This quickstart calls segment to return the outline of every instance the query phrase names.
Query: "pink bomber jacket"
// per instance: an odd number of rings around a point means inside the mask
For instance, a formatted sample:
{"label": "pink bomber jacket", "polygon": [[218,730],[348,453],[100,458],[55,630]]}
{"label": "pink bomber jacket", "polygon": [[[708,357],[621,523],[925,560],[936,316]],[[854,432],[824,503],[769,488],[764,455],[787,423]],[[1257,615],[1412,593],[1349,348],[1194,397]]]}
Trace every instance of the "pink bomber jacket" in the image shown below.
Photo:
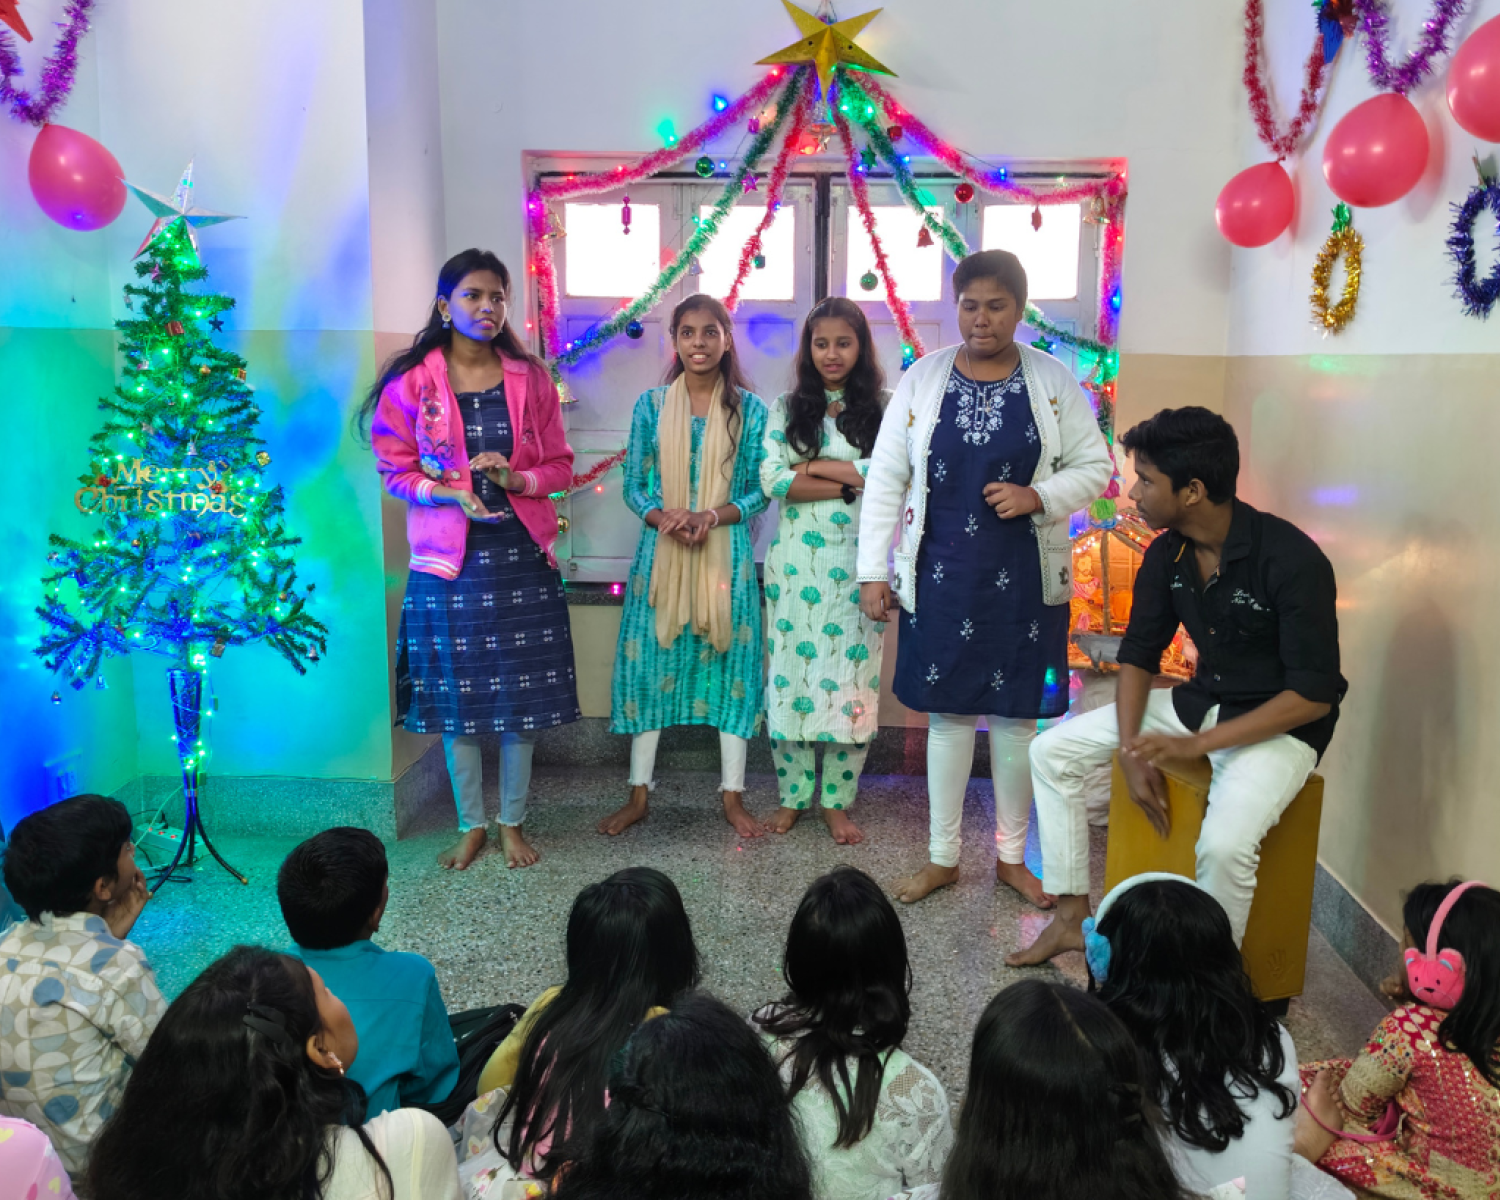
{"label": "pink bomber jacket", "polygon": [[[437,504],[431,496],[437,486],[473,489],[463,422],[448,376],[441,347],[430,352],[421,363],[391,382],[382,392],[371,427],[371,440],[385,488],[392,495],[408,503],[407,531],[411,550],[410,568],[453,580],[463,565],[469,519],[459,505]],[[554,545],[558,535],[556,511],[548,495],[571,485],[574,455],[564,433],[558,392],[547,370],[534,362],[502,356],[506,401],[516,440],[510,462],[512,473],[525,482],[522,491],[508,493],[518,518],[555,567]]]}

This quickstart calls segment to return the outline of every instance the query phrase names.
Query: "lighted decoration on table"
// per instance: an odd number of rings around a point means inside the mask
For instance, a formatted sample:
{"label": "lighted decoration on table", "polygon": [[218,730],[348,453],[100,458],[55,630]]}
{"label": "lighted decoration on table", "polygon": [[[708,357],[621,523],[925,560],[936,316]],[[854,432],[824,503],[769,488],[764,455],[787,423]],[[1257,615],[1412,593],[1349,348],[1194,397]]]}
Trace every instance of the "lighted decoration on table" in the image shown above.
{"label": "lighted decoration on table", "polygon": [[1466,315],[1486,319],[1500,297],[1500,261],[1496,263],[1483,279],[1478,278],[1474,231],[1479,218],[1487,211],[1494,220],[1485,223],[1500,236],[1500,183],[1494,176],[1487,176],[1481,171],[1480,183],[1471,191],[1462,205],[1454,205],[1454,222],[1447,244],[1455,269],[1454,282]]}
{"label": "lighted decoration on table", "polygon": [[[1326,335],[1340,333],[1354,317],[1361,285],[1363,239],[1353,227],[1351,211],[1342,203],[1335,208],[1332,232],[1317,256],[1312,272],[1311,304],[1314,323],[1322,328]],[[1341,257],[1344,261],[1345,281],[1342,293],[1336,302],[1330,302],[1329,290],[1335,265]]]}
{"label": "lighted decoration on table", "polygon": [[[1155,535],[1134,513],[1116,513],[1111,502],[1103,519],[1092,518],[1078,523],[1082,526],[1073,541],[1072,560],[1074,587],[1070,608],[1069,668],[1073,669],[1115,669],[1117,648],[1130,619],[1134,582],[1142,556]],[[1162,659],[1161,673],[1178,678],[1190,678],[1197,653],[1184,631],[1180,629]]]}
{"label": "lighted decoration on table", "polygon": [[232,646],[268,643],[299,673],[326,653],[326,628],[308,610],[313,585],[300,586],[291,550],[300,542],[285,526],[283,490],[264,479],[272,458],[255,432],[260,416],[242,357],[215,344],[209,332],[236,303],[229,297],[192,288],[208,277],[192,242],[189,189],[181,186],[173,201],[178,214],[159,226],[135,266],[137,280],[123,289],[131,316],[116,323],[125,371],[112,396],[99,402],[105,420],[89,440],[89,464],[73,497],[78,510],[98,525],[80,538],[52,533],[40,617],[44,628],[36,652],[77,690],[101,679],[104,659],[143,651],[165,656],[184,791],[184,826],[176,855],[156,880],[169,879],[183,858],[192,865],[198,839],[235,878],[246,880],[213,849],[198,813],[198,785],[207,752],[202,725],[207,662]]}

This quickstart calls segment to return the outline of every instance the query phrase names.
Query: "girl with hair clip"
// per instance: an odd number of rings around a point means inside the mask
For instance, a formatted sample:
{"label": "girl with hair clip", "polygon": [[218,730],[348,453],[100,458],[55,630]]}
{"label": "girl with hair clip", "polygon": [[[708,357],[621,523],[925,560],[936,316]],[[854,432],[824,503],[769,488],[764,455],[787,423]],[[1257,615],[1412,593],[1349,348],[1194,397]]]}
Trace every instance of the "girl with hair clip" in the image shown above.
{"label": "girl with hair clip", "polygon": [[660,730],[672,725],[708,725],[720,731],[722,804],[727,818],[741,838],[764,832],[742,806],[747,739],[759,732],[763,717],[764,673],[760,600],[749,520],[767,506],[759,481],[766,406],[749,389],[737,362],[731,316],[719,301],[702,293],[688,296],[674,308],[669,328],[675,352],[665,385],[643,393],[636,401],[624,467],[626,503],[645,523],[629,574],[613,675],[611,732],[633,734],[628,801],[599,824],[599,832],[615,836],[647,816]]}
{"label": "girl with hair clip", "polygon": [[843,865],[815,881],[804,894],[788,934],[782,968],[789,990],[785,998],[758,1011],[751,1020],[766,1032],[800,1124],[813,1171],[816,1200],[883,1200],[900,1189],[937,1181],[953,1141],[947,1095],[934,1074],[900,1049],[909,1023],[912,978],[903,930],[891,903],[869,875]]}
{"label": "girl with hair clip", "polygon": [[765,1047],[750,1028],[724,1004],[705,993],[684,996],[669,1014],[641,1026],[616,1058],[609,1076],[609,1104],[578,1160],[560,1174],[553,1192],[553,1200],[813,1200],[809,1169],[790,1104]]}
{"label": "girl with hair clip", "polygon": [[1422,882],[1406,896],[1403,910],[1405,971],[1381,989],[1398,1002],[1356,1059],[1310,1064],[1301,1071],[1306,1089],[1298,1130],[1297,1151],[1363,1196],[1400,1200],[1487,1200],[1500,1196],[1496,1157],[1500,1142],[1500,892],[1479,882]]}
{"label": "girl with hair clip", "polygon": [[612,1061],[640,1024],[662,1015],[699,982],[699,957],[679,891],[667,876],[649,867],[628,868],[582,890],[573,904],[566,930],[567,981],[542,993],[495,1052],[479,1080],[480,1096],[464,1114],[460,1147],[465,1192],[474,1200],[499,1200],[508,1182],[522,1178],[552,1179],[562,1165],[576,1159],[605,1112],[607,1079]]}
{"label": "girl with hair clip", "polygon": [[365,1092],[344,1074],[358,1052],[358,1038],[346,1008],[302,961],[257,947],[239,946],[207,968],[169,1007],[133,1070],[121,1104],[96,1139],[87,1170],[94,1200],[457,1200],[461,1195],[450,1134],[436,1117],[419,1109],[395,1109],[365,1123]]}
{"label": "girl with hair clip", "polygon": [[[765,572],[771,688],[768,698],[768,720],[782,803],[766,827],[784,834],[816,799],[835,841],[844,845],[864,840],[849,815],[869,745],[877,729],[884,622],[872,621],[861,612],[855,574],[860,495],[888,396],[867,321],[856,302],[832,296],[816,305],[805,320],[796,358],[796,388],[777,399],[767,420],[761,483],[767,495],[781,501],[778,534],[766,558]],[[817,784],[816,744],[824,743],[822,785]]]}
{"label": "girl with hair clip", "polygon": [[[1144,1083],[1138,1051],[1128,1031],[1099,999],[1069,985],[1027,979],[1000,992],[985,1009],[975,1030],[965,1099],[960,1112],[955,1144],[939,1184],[901,1194],[901,1200],[1085,1200],[1189,1200],[1194,1194],[1176,1179],[1163,1145],[1160,1115]],[[1232,1185],[1209,1194],[1216,1199],[1244,1195]]]}
{"label": "girl with hair clip", "polygon": [[489,252],[471,248],[442,266],[429,322],[410,346],[387,361],[359,412],[359,426],[368,427],[385,489],[406,503],[411,559],[398,641],[397,718],[409,732],[440,734],[459,812],[460,842],[438,857],[444,867],[466,870],[487,839],[479,736],[500,735],[500,838],[509,868],[527,867],[540,857],[523,835],[534,745],[539,731],[579,719],[568,610],[553,549],[559,529],[548,494],[571,484],[573,455],[563,429],[558,392],[545,366],[523,346],[509,322],[511,282],[507,267]]}
{"label": "girl with hair clip", "polygon": [[1130,1031],[1142,1053],[1148,1091],[1159,1101],[1165,1120],[1165,1145],[1181,1179],[1201,1190],[1236,1176],[1245,1180],[1247,1200],[1326,1200],[1349,1193],[1293,1154],[1298,1083],[1297,1051],[1289,1033],[1254,995],[1223,906],[1189,878],[1151,872],[1123,881],[1106,896],[1086,928],[1086,957],[1101,998]]}

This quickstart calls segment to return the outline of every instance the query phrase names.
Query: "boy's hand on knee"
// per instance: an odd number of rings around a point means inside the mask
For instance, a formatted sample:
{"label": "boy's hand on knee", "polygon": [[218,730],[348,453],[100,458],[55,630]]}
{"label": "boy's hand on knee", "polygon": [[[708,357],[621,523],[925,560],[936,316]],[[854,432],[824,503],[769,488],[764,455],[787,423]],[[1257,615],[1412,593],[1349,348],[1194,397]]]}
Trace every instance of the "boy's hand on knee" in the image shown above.
{"label": "boy's hand on knee", "polygon": [[1165,780],[1160,770],[1137,753],[1133,746],[1122,749],[1120,760],[1131,800],[1141,808],[1159,836],[1165,839],[1170,834],[1170,820]]}

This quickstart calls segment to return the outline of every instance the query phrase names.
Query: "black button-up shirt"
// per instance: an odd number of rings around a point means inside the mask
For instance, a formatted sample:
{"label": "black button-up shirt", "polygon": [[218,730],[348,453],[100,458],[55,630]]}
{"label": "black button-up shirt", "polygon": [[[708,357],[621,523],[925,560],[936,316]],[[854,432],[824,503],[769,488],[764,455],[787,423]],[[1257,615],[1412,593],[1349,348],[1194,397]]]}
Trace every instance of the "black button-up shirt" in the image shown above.
{"label": "black button-up shirt", "polygon": [[1336,609],[1336,584],[1332,565],[1314,541],[1291,523],[1235,500],[1230,530],[1222,549],[1219,569],[1205,584],[1200,577],[1193,542],[1178,533],[1165,530],[1146,550],[1134,583],[1132,611],[1117,661],[1156,673],[1180,622],[1199,651],[1194,678],[1173,691],[1175,712],[1187,728],[1197,731],[1211,706],[1220,705],[1220,722],[1251,711],[1285,690],[1333,707],[1325,717],[1289,732],[1321,755],[1329,743],[1348,684],[1341,675]]}

